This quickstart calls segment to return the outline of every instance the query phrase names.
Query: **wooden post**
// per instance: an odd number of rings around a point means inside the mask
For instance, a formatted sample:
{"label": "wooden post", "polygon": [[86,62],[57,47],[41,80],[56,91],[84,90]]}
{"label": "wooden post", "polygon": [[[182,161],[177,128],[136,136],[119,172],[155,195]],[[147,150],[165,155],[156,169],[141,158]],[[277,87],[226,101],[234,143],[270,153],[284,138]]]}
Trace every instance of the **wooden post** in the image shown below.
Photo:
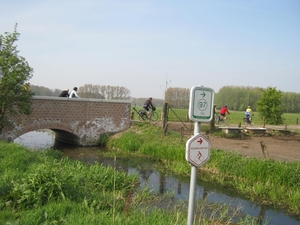
{"label": "wooden post", "polygon": [[168,127],[168,123],[167,123],[164,128],[163,131],[164,131],[164,135],[166,135]]}
{"label": "wooden post", "polygon": [[287,124],[288,123],[284,122],[285,130],[287,130]]}
{"label": "wooden post", "polygon": [[260,142],[263,154],[265,159],[269,159],[268,152],[267,153],[267,148],[263,141]]}
{"label": "wooden post", "polygon": [[296,125],[298,125],[298,118],[296,118]]}
{"label": "wooden post", "polygon": [[216,109],[216,105],[214,105],[214,109],[212,121],[211,119],[210,124],[210,130],[213,131],[215,130],[215,119]]}
{"label": "wooden post", "polygon": [[131,112],[131,120],[135,119],[134,118],[134,112]]}
{"label": "wooden post", "polygon": [[163,124],[163,128],[164,130],[167,124],[168,118],[168,113],[167,115],[168,109],[167,111],[168,105],[168,103],[166,103],[164,104],[163,113],[163,122],[162,126]]}
{"label": "wooden post", "polygon": [[181,139],[181,143],[183,141],[184,133],[184,128],[182,127],[180,127]]}
{"label": "wooden post", "polygon": [[263,128],[265,128],[266,122],[264,117],[263,120]]}

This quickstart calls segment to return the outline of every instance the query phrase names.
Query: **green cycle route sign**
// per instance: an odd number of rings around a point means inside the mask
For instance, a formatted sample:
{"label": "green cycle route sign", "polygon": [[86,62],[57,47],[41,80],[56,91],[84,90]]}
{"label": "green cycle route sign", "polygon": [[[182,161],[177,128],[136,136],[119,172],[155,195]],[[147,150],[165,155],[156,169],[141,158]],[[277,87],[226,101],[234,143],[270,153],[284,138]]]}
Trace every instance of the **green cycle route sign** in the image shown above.
{"label": "green cycle route sign", "polygon": [[205,87],[201,86],[195,86],[191,88],[190,94],[189,113],[189,117],[192,121],[199,122],[207,122],[211,121],[213,117],[214,91],[210,88]]}

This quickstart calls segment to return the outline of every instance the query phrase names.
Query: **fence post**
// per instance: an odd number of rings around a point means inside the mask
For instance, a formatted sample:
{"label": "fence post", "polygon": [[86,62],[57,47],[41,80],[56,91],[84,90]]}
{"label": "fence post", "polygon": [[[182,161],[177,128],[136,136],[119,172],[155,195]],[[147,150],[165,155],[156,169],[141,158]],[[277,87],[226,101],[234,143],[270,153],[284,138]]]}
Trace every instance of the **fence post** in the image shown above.
{"label": "fence post", "polygon": [[287,124],[288,123],[284,122],[285,130],[287,130]]}
{"label": "fence post", "polygon": [[167,109],[168,107],[168,103],[166,103],[164,104],[163,113],[163,129],[165,129],[168,119]]}
{"label": "fence post", "polygon": [[184,128],[182,127],[180,127],[181,137],[181,143],[183,141],[184,133]]}
{"label": "fence post", "polygon": [[269,159],[267,148],[264,142],[262,141],[260,142],[262,151],[265,159]]}
{"label": "fence post", "polygon": [[298,125],[298,118],[296,118],[296,125]]}
{"label": "fence post", "polygon": [[215,130],[215,121],[216,109],[216,105],[214,105],[214,109],[212,110],[214,110],[213,115],[213,117],[211,121],[210,122],[210,129],[211,131]]}
{"label": "fence post", "polygon": [[134,112],[131,112],[131,120],[135,119],[134,118]]}

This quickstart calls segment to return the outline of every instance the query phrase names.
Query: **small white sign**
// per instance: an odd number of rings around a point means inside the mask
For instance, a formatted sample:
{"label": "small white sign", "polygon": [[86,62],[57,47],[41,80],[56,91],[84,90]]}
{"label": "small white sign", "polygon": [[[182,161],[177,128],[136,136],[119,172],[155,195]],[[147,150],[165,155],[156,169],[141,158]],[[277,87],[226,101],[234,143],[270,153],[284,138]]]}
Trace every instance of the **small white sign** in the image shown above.
{"label": "small white sign", "polygon": [[209,160],[210,156],[211,143],[210,142],[204,135],[200,134],[198,134],[187,141],[186,146],[186,160],[196,167],[199,167],[203,165]]}
{"label": "small white sign", "polygon": [[192,121],[199,122],[207,122],[211,121],[213,117],[214,92],[212,89],[205,87],[199,86],[195,86],[191,89],[190,93],[189,112],[189,117]]}

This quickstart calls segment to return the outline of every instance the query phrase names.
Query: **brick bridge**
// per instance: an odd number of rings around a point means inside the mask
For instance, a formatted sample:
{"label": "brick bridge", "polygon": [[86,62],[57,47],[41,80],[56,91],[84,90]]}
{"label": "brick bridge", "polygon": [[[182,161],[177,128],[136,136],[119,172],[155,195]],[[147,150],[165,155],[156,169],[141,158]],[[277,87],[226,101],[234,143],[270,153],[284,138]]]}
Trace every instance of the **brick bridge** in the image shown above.
{"label": "brick bridge", "polygon": [[126,130],[131,126],[131,101],[111,100],[105,100],[82,98],[67,98],[57,97],[35,96],[32,104],[33,112],[28,116],[22,116],[17,118],[13,118],[14,125],[4,129],[0,135],[0,139],[8,141],[12,141],[23,134],[40,129],[50,129],[54,131],[56,140],[83,146],[93,146],[99,144],[99,138],[104,134],[108,135]]}

